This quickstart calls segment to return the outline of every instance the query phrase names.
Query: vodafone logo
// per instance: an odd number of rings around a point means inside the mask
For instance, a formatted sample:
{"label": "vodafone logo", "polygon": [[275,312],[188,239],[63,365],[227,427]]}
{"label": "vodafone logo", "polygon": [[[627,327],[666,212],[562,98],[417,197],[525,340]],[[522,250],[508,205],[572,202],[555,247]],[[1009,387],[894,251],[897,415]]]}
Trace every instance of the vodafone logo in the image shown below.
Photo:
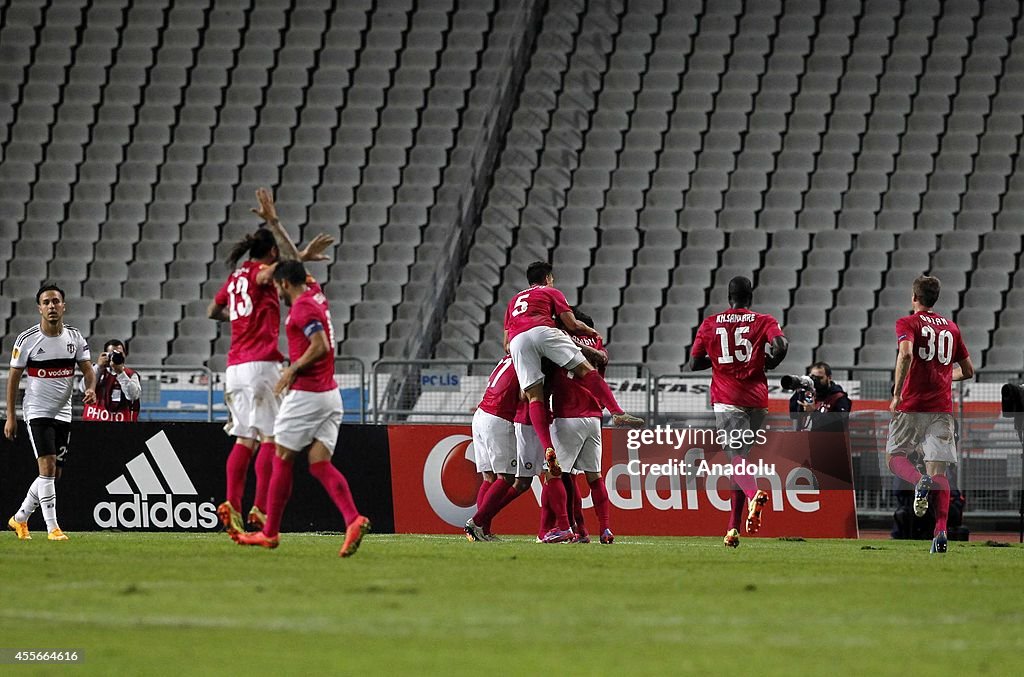
{"label": "vodafone logo", "polygon": [[424,492],[430,506],[441,519],[452,526],[461,527],[476,511],[476,493],[480,483],[474,462],[475,456],[471,437],[464,434],[454,434],[446,437],[437,442],[429,453],[424,464],[423,479]]}

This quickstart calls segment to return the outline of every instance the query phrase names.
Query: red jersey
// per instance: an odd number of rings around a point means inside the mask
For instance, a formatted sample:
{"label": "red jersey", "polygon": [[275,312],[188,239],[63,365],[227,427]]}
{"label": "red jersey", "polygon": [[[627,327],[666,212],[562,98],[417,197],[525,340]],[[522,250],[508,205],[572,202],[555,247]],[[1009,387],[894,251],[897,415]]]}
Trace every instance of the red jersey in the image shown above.
{"label": "red jersey", "polygon": [[317,362],[298,374],[290,389],[315,392],[322,392],[339,388],[334,378],[335,336],[327,300],[319,286],[314,282],[309,289],[297,298],[292,305],[286,321],[286,333],[288,341],[290,362],[295,363],[306,351],[310,345],[309,337],[319,331],[326,331],[330,350]]}
{"label": "red jersey", "polygon": [[931,311],[922,311],[896,321],[897,344],[907,340],[913,344],[913,359],[901,392],[902,402],[900,410],[906,412],[932,412],[953,413],[951,389],[953,365],[967,359],[969,355],[958,327],[954,322]]}
{"label": "red jersey", "polygon": [[228,308],[231,328],[231,341],[227,359],[227,366],[249,362],[262,361],[280,362],[284,359],[278,348],[279,336],[280,306],[277,292],[273,283],[259,284],[256,279],[264,264],[251,259],[241,264],[229,277],[217,293],[214,300],[219,305]]}
{"label": "red jersey", "polygon": [[[601,336],[595,337],[570,334],[571,338],[577,345],[589,347],[600,352],[606,352]],[[597,368],[598,371],[603,377],[606,373],[607,363]]]}
{"label": "red jersey", "polygon": [[508,421],[514,421],[520,401],[519,397],[520,391],[518,379],[510,356],[505,356],[497,365],[488,378],[487,387],[478,408],[490,414]]}
{"label": "red jersey", "polygon": [[694,357],[709,357],[712,364],[711,402],[751,408],[766,408],[768,404],[768,393],[765,369],[765,348],[775,337],[784,336],[777,320],[771,316],[754,312],[747,309],[737,308],[706,317],[698,330],[691,352]]}
{"label": "red jersey", "polygon": [[603,414],[603,409],[591,392],[565,370],[559,368],[550,380],[550,386],[552,394],[552,413],[555,418],[583,418],[596,417],[600,418]]}
{"label": "red jersey", "polygon": [[564,312],[572,312],[563,293],[559,290],[552,287],[537,285],[518,293],[508,306],[504,322],[504,328],[508,333],[508,341],[517,335],[535,327],[541,326],[556,327],[555,317]]}

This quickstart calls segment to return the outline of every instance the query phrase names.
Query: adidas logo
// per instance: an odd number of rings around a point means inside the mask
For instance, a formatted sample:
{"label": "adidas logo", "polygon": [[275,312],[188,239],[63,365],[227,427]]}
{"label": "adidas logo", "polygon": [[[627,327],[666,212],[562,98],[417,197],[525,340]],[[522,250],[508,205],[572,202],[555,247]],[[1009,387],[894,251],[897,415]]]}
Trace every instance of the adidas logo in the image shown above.
{"label": "adidas logo", "polygon": [[37,352],[37,355],[44,354],[45,354],[46,351],[41,347],[40,347]]}
{"label": "adidas logo", "polygon": [[[174,496],[196,496],[196,489],[165,434],[162,430],[145,442],[155,464],[151,463],[144,451],[126,464],[126,472],[106,485],[107,493],[113,496],[132,496],[131,500],[99,502],[94,509],[94,520],[100,528],[213,528],[219,523],[213,502],[175,501]],[[129,476],[137,489],[132,488]]]}

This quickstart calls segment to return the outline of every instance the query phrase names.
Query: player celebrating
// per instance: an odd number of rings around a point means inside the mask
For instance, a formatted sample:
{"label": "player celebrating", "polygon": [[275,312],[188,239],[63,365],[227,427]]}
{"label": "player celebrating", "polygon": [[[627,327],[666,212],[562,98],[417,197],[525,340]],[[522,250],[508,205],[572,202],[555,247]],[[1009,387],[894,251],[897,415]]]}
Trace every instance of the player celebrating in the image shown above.
{"label": "player celebrating", "polygon": [[[266,501],[275,450],[274,422],[280,404],[273,390],[280,376],[282,356],[278,348],[280,315],[279,300],[271,278],[278,259],[323,260],[321,252],[333,243],[333,238],[321,234],[300,253],[278,220],[271,195],[264,187],[256,191],[259,208],[254,210],[272,229],[260,228],[236,244],[228,257],[228,266],[234,269],[209,306],[208,315],[211,319],[231,322],[231,337],[225,380],[225,401],[231,414],[231,433],[236,439],[226,463],[227,490],[226,500],[218,506],[217,513],[229,534],[245,531],[240,513],[248,468],[253,449],[259,444],[256,460],[256,495],[248,517],[248,523],[261,529],[266,519]],[[238,261],[247,253],[249,258],[238,267]]]}
{"label": "player celebrating", "polygon": [[561,472],[552,443],[545,406],[543,402],[544,388],[541,360],[546,357],[556,365],[573,372],[584,386],[594,394],[599,403],[613,414],[613,421],[618,425],[642,426],[643,420],[624,412],[617,402],[606,382],[586,359],[578,346],[562,331],[556,328],[556,316],[568,331],[586,336],[598,336],[594,329],[576,319],[562,292],[553,287],[554,281],[551,264],[538,261],[530,264],[526,276],[531,287],[518,293],[508,305],[504,323],[504,346],[511,357],[521,386],[526,394],[532,424],[545,451],[545,458],[554,477],[560,476]]}
{"label": "player celebrating", "polygon": [[[735,439],[733,431],[759,431],[767,411],[768,395],[765,369],[773,369],[782,362],[788,350],[788,342],[775,318],[749,310],[753,297],[752,283],[747,277],[739,276],[730,280],[728,290],[729,309],[706,317],[698,329],[691,351],[691,369],[695,371],[712,368],[711,398],[718,428],[727,432],[730,440]],[[724,540],[725,545],[736,548],[739,544],[739,525],[745,501],[750,500],[745,532],[752,534],[759,530],[762,510],[770,498],[766,491],[758,490],[755,477],[736,472],[732,479],[740,489],[734,489],[731,501],[732,508],[728,530]],[[744,464],[750,444],[726,449],[733,467]]]}
{"label": "player celebrating", "polygon": [[[572,471],[577,470],[583,472],[590,487],[595,510],[598,516],[601,544],[611,544],[614,540],[609,521],[609,499],[601,473],[601,457],[602,451],[601,424],[602,408],[590,392],[566,371],[558,369],[552,374],[551,381],[553,422],[551,428],[557,447],[558,462],[577,496],[578,492],[572,482]],[[581,540],[587,538],[584,532],[575,536]]]}
{"label": "player celebrating", "polygon": [[41,506],[48,533],[48,540],[58,541],[69,540],[57,523],[55,482],[60,476],[69,449],[74,369],[77,364],[85,379],[84,403],[96,403],[95,374],[91,363],[89,346],[78,329],[64,324],[63,319],[66,309],[64,291],[54,284],[41,286],[36,295],[41,320],[39,324],[21,333],[14,342],[7,388],[7,418],[3,434],[12,441],[18,432],[15,405],[22,374],[27,370],[28,376],[23,404],[23,415],[39,469],[39,475],[31,485],[19,510],[7,523],[23,541],[31,538],[27,522],[37,507]]}
{"label": "player celebrating", "polygon": [[490,469],[490,481],[485,480],[478,493],[477,512],[466,522],[465,531],[468,540],[495,540],[490,530],[491,521],[502,508],[523,492],[515,490],[514,476],[516,469],[516,441],[514,421],[519,402],[519,386],[510,356],[506,355],[499,362],[488,378],[487,387],[473,418],[472,425],[473,442],[478,470]]}
{"label": "player celebrating", "polygon": [[[894,394],[890,407],[892,413],[886,449],[890,469],[896,475],[915,486],[914,512],[920,518],[928,510],[930,489],[935,486],[936,516],[931,553],[945,553],[947,549],[946,527],[950,500],[950,484],[945,474],[949,464],[956,462],[951,382],[971,378],[974,374],[974,367],[957,325],[932,310],[939,297],[941,281],[931,276],[920,276],[914,281],[912,289],[912,315],[897,320],[896,331],[899,350],[895,367]],[[923,449],[926,473],[921,474],[907,456],[919,445]]]}
{"label": "player celebrating", "polygon": [[309,471],[324,487],[346,521],[346,537],[338,555],[345,558],[355,554],[363,538],[371,529],[370,520],[358,513],[346,479],[331,463],[342,417],[342,404],[334,373],[335,338],[327,300],[316,282],[311,282],[303,265],[297,261],[284,261],[277,265],[273,277],[277,289],[290,308],[286,324],[290,363],[274,388],[277,395],[287,391],[275,421],[276,450],[269,490],[269,510],[262,532],[235,534],[238,544],[276,548],[279,543],[280,524],[292,487],[294,458],[299,452],[308,447]]}

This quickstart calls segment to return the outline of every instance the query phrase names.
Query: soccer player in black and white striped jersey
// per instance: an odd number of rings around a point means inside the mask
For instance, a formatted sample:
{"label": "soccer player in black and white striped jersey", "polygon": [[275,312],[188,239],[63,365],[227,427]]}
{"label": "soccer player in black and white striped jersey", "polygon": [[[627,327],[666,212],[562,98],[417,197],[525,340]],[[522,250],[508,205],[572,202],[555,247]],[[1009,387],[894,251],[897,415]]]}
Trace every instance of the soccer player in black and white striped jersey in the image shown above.
{"label": "soccer player in black and white striped jersey", "polygon": [[28,378],[22,409],[30,440],[38,463],[39,475],[30,487],[21,508],[7,523],[23,541],[30,538],[27,521],[37,507],[41,506],[50,540],[68,540],[57,523],[55,482],[65,459],[70,439],[71,403],[76,363],[85,378],[85,404],[96,403],[95,374],[91,361],[89,346],[79,330],[63,323],[66,308],[64,291],[52,283],[42,287],[37,293],[36,298],[41,319],[40,324],[21,333],[14,343],[7,389],[7,418],[4,428],[5,437],[11,441],[16,437],[18,425],[16,417],[15,404],[22,375],[27,371]]}

